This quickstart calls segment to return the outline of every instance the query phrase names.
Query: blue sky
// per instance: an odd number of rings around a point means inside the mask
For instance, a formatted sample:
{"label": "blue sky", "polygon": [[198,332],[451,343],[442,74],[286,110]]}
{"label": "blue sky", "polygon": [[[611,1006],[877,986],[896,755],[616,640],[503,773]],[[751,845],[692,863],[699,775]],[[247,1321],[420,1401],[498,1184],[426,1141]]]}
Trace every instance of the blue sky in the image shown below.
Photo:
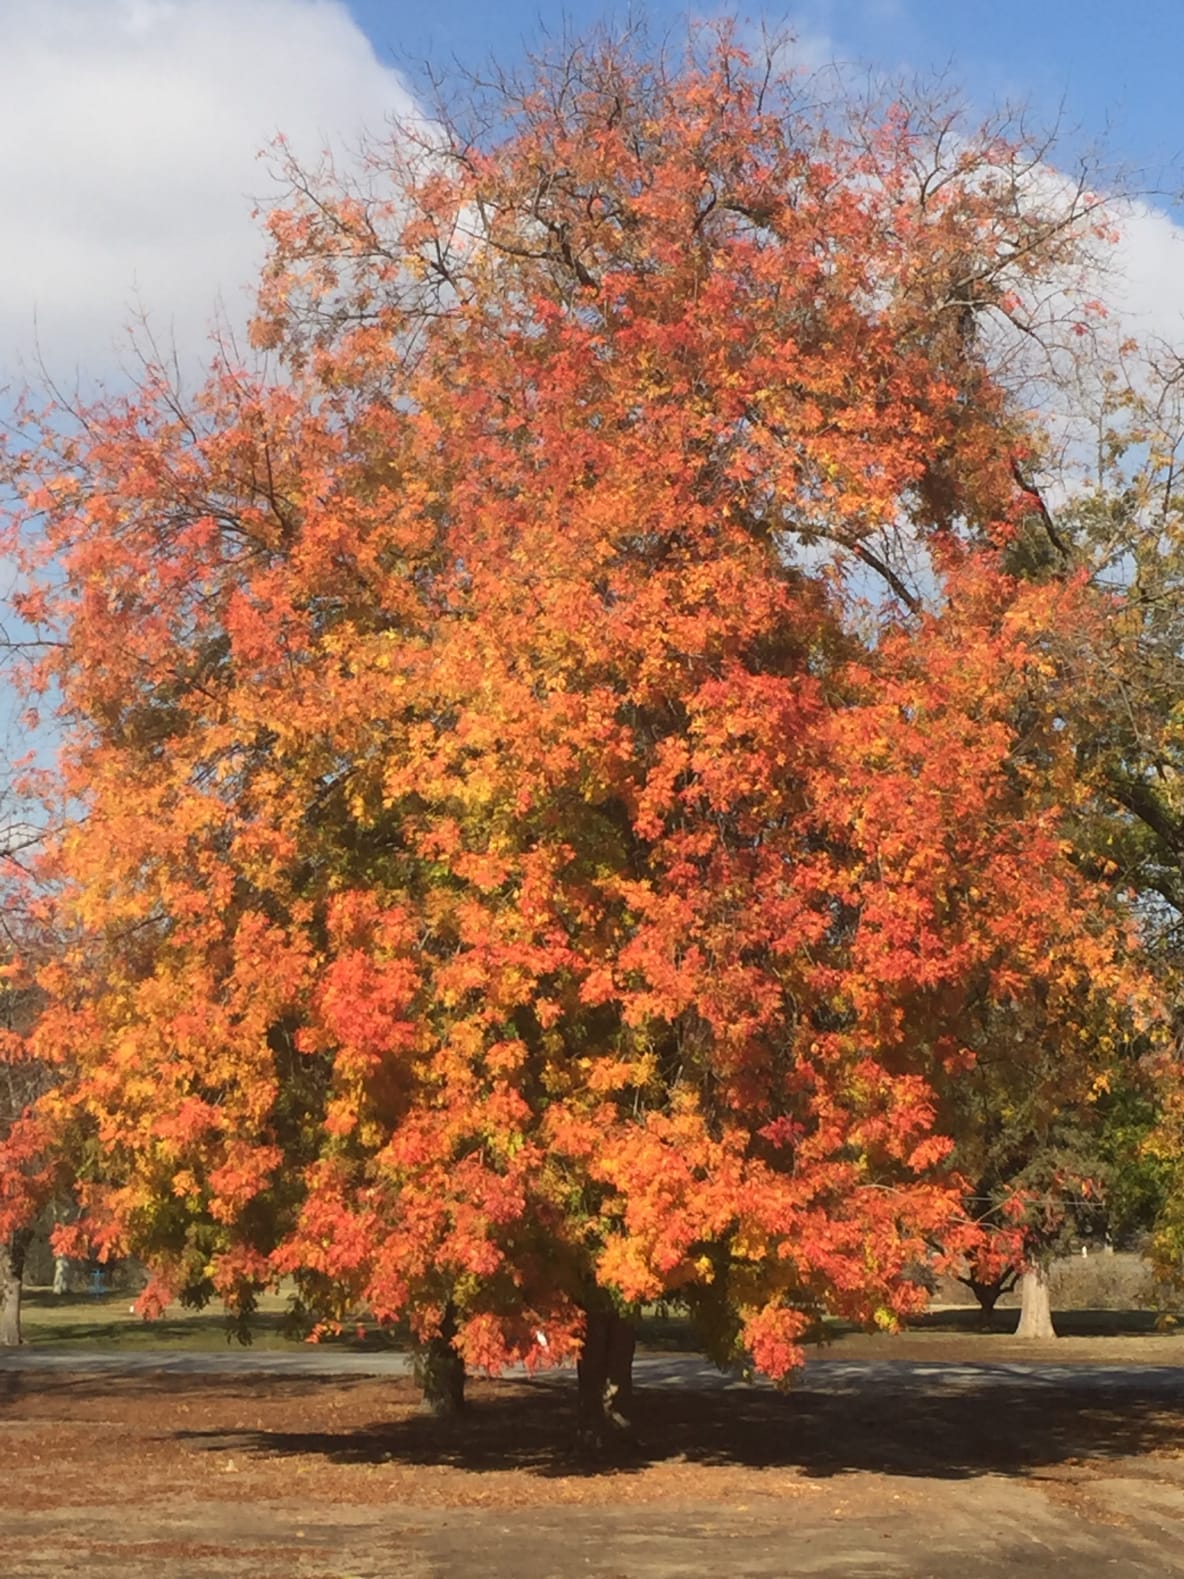
{"label": "blue sky", "polygon": [[[831,53],[844,60],[928,74],[944,72],[984,109],[1003,99],[1029,102],[1044,123],[1062,114],[1066,129],[1080,128],[1086,142],[1104,140],[1116,162],[1137,169],[1153,185],[1166,183],[1170,164],[1184,158],[1184,117],[1181,113],[1181,74],[1184,63],[1184,4],[1179,0],[1128,0],[1127,5],[1088,0],[886,0],[823,0],[787,10],[740,7],[741,15],[794,26],[815,54]],[[576,0],[565,7],[548,7],[522,0],[490,6],[463,0],[433,0],[421,6],[378,0],[352,0],[350,10],[383,60],[398,64],[430,57],[441,65],[454,58],[475,66],[491,55],[510,61],[539,35],[540,18],[548,27],[559,28],[565,16],[578,31],[624,10]],[[644,10],[657,32],[680,24],[686,8],[654,3]]]}

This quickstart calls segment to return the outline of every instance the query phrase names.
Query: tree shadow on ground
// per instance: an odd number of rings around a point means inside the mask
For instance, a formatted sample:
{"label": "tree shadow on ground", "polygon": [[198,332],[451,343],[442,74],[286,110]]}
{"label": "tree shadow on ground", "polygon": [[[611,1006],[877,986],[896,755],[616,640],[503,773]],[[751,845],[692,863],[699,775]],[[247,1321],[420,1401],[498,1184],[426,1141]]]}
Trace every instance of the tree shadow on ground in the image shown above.
{"label": "tree shadow on ground", "polygon": [[1156,1388],[1126,1381],[1118,1388],[1002,1382],[996,1377],[980,1385],[964,1379],[955,1392],[914,1377],[908,1386],[881,1386],[869,1381],[856,1391],[801,1387],[784,1396],[769,1391],[705,1392],[685,1389],[639,1393],[637,1414],[640,1442],[623,1456],[588,1459],[574,1454],[574,1401],[571,1388],[550,1383],[479,1383],[463,1417],[439,1421],[402,1406],[387,1421],[343,1430],[202,1432],[176,1433],[191,1449],[230,1450],[272,1456],[323,1457],[332,1463],[446,1465],[472,1473],[513,1470],[545,1476],[628,1474],[666,1461],[715,1466],[794,1469],[815,1478],[857,1471],[954,1479],[990,1474],[1028,1475],[1056,1465],[1184,1452],[1184,1404]]}

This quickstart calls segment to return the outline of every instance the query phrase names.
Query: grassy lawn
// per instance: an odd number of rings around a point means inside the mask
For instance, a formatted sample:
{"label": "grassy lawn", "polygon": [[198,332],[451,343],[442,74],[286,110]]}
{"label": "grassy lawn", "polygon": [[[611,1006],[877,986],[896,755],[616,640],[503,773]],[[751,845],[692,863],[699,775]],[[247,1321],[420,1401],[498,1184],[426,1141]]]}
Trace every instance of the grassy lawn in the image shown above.
{"label": "grassy lawn", "polygon": [[[1051,1280],[1056,1323],[1066,1360],[1077,1346],[1088,1345],[1091,1359],[1101,1359],[1110,1343],[1115,1363],[1122,1363],[1125,1342],[1146,1349],[1141,1358],[1169,1364],[1184,1361],[1184,1322],[1162,1321],[1151,1307],[1154,1298],[1146,1265],[1136,1254],[1119,1254],[1067,1259],[1053,1267]],[[47,1287],[26,1290],[23,1322],[26,1342],[37,1345],[216,1350],[239,1343],[235,1329],[218,1306],[196,1311],[173,1305],[162,1319],[146,1322],[132,1312],[133,1292],[53,1294]],[[944,1358],[956,1348],[983,1360],[1005,1361],[1022,1357],[1013,1335],[1018,1313],[1018,1293],[1001,1300],[988,1327],[960,1284],[944,1279],[935,1291],[933,1309],[911,1321],[906,1332],[894,1335],[868,1334],[836,1320],[827,1320],[823,1352],[834,1358]],[[287,1290],[261,1295],[251,1330],[252,1345],[261,1349],[288,1349],[304,1341],[303,1332],[292,1328]],[[643,1316],[638,1336],[642,1349],[694,1353],[699,1347],[689,1321],[675,1309],[656,1307]],[[358,1353],[405,1346],[405,1335],[367,1322],[362,1335],[350,1329],[329,1343]]]}
{"label": "grassy lawn", "polygon": [[[23,1314],[24,1337],[28,1344],[103,1348],[213,1351],[239,1346],[236,1330],[219,1307],[196,1311],[173,1305],[162,1318],[146,1322],[133,1312],[131,1293],[56,1295],[37,1288],[26,1291]],[[838,1321],[828,1322],[820,1353],[835,1359],[946,1359],[957,1353],[1000,1362],[1022,1357],[1013,1335],[1016,1322],[1015,1309],[997,1309],[990,1328],[984,1328],[977,1307],[935,1309],[911,1321],[907,1331],[897,1334],[870,1334]],[[1124,1363],[1126,1343],[1136,1343],[1143,1361],[1178,1363],[1184,1359],[1184,1330],[1157,1323],[1156,1313],[1146,1310],[1077,1309],[1056,1311],[1055,1319],[1065,1359],[1080,1345],[1093,1361],[1104,1361],[1110,1344],[1115,1363]],[[251,1347],[262,1350],[285,1350],[305,1342],[288,1317],[288,1299],[282,1294],[265,1294],[251,1323]],[[676,1314],[651,1314],[642,1319],[639,1346],[648,1351],[695,1352],[699,1346],[688,1320]],[[398,1335],[369,1323],[361,1336],[352,1329],[326,1343],[357,1353],[404,1346]]]}
{"label": "grassy lawn", "polygon": [[[48,1290],[35,1288],[25,1291],[22,1312],[24,1340],[31,1345],[76,1345],[80,1347],[141,1349],[171,1348],[198,1351],[238,1346],[237,1329],[220,1308],[213,1305],[200,1312],[173,1305],[163,1317],[148,1322],[133,1312],[133,1293],[71,1294],[57,1296]],[[305,1341],[301,1333],[293,1331],[288,1315],[288,1298],[281,1294],[263,1294],[251,1325],[251,1346],[260,1349],[288,1349]],[[390,1347],[391,1339],[371,1324],[363,1339],[352,1332],[330,1342],[359,1351]]]}

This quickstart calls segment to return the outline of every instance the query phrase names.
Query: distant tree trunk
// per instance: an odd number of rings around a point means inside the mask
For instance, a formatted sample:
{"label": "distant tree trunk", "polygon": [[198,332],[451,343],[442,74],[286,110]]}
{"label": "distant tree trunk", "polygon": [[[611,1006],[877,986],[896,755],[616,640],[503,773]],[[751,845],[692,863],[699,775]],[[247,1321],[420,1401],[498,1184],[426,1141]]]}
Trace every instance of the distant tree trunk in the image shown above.
{"label": "distant tree trunk", "polygon": [[418,1351],[415,1358],[415,1376],[422,1390],[421,1410],[441,1418],[453,1417],[464,1409],[465,1369],[464,1362],[455,1345],[456,1325],[454,1308],[450,1302],[446,1307],[439,1334],[427,1341]]}
{"label": "distant tree trunk", "polygon": [[1038,1264],[1025,1269],[1021,1278],[1021,1312],[1015,1335],[1022,1338],[1049,1339],[1057,1336],[1052,1320],[1047,1268]]}
{"label": "distant tree trunk", "polygon": [[981,1280],[973,1274],[957,1279],[972,1291],[980,1307],[980,1326],[989,1330],[992,1324],[993,1314],[999,1298],[1013,1290],[1016,1285],[1019,1275],[1017,1271],[1010,1269],[994,1279]]}
{"label": "distant tree trunk", "polygon": [[587,1311],[585,1336],[577,1368],[578,1386],[578,1417],[577,1432],[579,1447],[598,1452],[634,1443],[632,1366],[636,1340],[633,1326],[612,1310],[592,1309]]}
{"label": "distant tree trunk", "polygon": [[21,1310],[25,1256],[33,1234],[27,1230],[18,1230],[0,1242],[0,1347],[16,1347],[22,1343]]}
{"label": "distant tree trunk", "polygon": [[67,1256],[55,1256],[52,1291],[55,1296],[61,1296],[67,1294],[69,1287],[69,1276],[70,1260]]}

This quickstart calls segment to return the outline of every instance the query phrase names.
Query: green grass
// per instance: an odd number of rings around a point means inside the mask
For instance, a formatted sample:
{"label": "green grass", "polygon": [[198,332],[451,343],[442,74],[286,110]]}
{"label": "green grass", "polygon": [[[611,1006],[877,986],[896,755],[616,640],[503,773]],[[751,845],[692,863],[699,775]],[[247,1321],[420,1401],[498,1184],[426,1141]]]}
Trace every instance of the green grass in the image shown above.
{"label": "green grass", "polygon": [[[25,1291],[22,1308],[23,1336],[28,1344],[127,1349],[172,1348],[185,1351],[210,1351],[238,1345],[237,1327],[219,1307],[198,1311],[174,1305],[162,1317],[148,1321],[134,1313],[132,1293],[76,1294],[56,1295],[42,1288]],[[292,1329],[287,1298],[282,1295],[264,1294],[250,1323],[251,1347],[268,1350],[288,1350],[305,1342],[302,1333]],[[351,1331],[327,1342],[361,1352],[394,1346],[390,1335],[370,1324],[361,1338]]]}
{"label": "green grass", "polygon": [[[47,1289],[26,1289],[23,1306],[23,1335],[28,1344],[123,1349],[174,1349],[180,1351],[212,1351],[238,1345],[237,1329],[218,1306],[196,1311],[173,1305],[162,1318],[147,1322],[132,1311],[132,1292],[55,1295]],[[980,1338],[989,1347],[1015,1330],[1017,1310],[998,1308],[990,1327],[984,1329],[977,1307],[934,1309],[908,1322],[907,1346],[953,1337]],[[1054,1322],[1061,1337],[1133,1339],[1157,1334],[1157,1315],[1148,1309],[1056,1309]],[[262,1294],[250,1328],[252,1347],[264,1350],[290,1350],[304,1341],[303,1333],[293,1328],[286,1293]],[[668,1306],[647,1311],[639,1325],[639,1346],[652,1351],[697,1352],[699,1346],[690,1321]],[[352,1329],[323,1341],[355,1353],[406,1347],[406,1335],[367,1322],[361,1335]],[[840,1352],[845,1342],[867,1336],[849,1324],[827,1318],[824,1343]],[[897,1340],[885,1337],[885,1353]]]}

